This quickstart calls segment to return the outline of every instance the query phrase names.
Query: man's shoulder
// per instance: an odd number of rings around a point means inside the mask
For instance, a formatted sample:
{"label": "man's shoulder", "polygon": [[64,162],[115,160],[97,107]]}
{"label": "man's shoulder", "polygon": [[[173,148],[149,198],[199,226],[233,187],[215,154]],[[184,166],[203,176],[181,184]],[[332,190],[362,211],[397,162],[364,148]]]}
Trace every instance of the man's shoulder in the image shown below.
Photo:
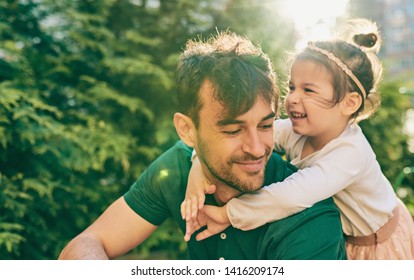
{"label": "man's shoulder", "polygon": [[192,149],[179,140],[175,145],[165,152],[154,161],[150,165],[138,178],[124,195],[125,200],[130,207],[139,215],[154,225],[160,225],[164,220],[172,215],[179,218],[179,206],[184,198],[188,175],[191,165],[191,157]]}
{"label": "man's shoulder", "polygon": [[[332,197],[323,200],[318,202],[312,206],[300,212],[285,218],[278,221],[273,222],[271,226],[279,227],[283,226],[285,231],[289,231],[293,228],[300,227],[304,227],[315,228],[316,225],[321,224],[328,222],[332,222],[336,224],[340,221],[340,213]],[[325,219],[329,217],[334,219]]]}
{"label": "man's shoulder", "polygon": [[341,259],[345,258],[344,243],[339,211],[331,197],[315,204],[311,207],[304,210],[287,218],[270,223],[263,238],[264,242],[265,248],[273,248],[273,250],[265,249],[265,258],[296,259]]}
{"label": "man's shoulder", "polygon": [[286,161],[285,158],[278,154],[274,152],[273,152],[270,157],[266,166],[265,175],[265,184],[263,185],[269,185],[273,183],[282,181],[286,178],[290,176],[292,174],[297,171],[297,168],[293,165]]}
{"label": "man's shoulder", "polygon": [[325,215],[333,215],[339,219],[340,215],[339,209],[338,208],[334,202],[333,198],[331,197],[330,197],[326,199],[318,202],[313,205],[313,206],[308,208],[303,211],[298,213],[300,215],[298,216],[309,217],[319,217]]}
{"label": "man's shoulder", "polygon": [[158,157],[154,162],[166,160],[164,159],[169,158],[173,158],[178,160],[182,160],[186,162],[190,159],[191,159],[191,156],[193,149],[185,144],[183,141],[179,140],[175,142],[175,144]]}
{"label": "man's shoulder", "polygon": [[189,171],[191,167],[191,159],[192,149],[186,145],[181,141],[177,141],[174,145],[162,154],[148,166],[148,167],[138,178],[134,185],[138,183],[143,182],[150,180],[152,184],[149,184],[149,187],[153,188],[159,185],[164,186],[168,186],[164,182],[172,181],[176,182],[180,181],[180,186],[182,183],[186,184],[186,182],[182,182],[181,178],[186,179],[188,176]]}
{"label": "man's shoulder", "polygon": [[162,154],[150,164],[145,172],[154,172],[158,173],[160,172],[164,174],[168,171],[169,172],[174,171],[174,173],[188,173],[189,169],[191,166],[191,158],[192,148],[186,145],[181,141],[178,141],[170,148]]}

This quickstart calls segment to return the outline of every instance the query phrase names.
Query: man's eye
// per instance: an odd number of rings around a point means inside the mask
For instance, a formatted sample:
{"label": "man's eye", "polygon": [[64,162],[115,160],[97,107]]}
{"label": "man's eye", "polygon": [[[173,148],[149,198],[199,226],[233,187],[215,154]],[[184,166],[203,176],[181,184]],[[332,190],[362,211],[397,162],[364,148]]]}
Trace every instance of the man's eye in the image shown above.
{"label": "man's eye", "polygon": [[292,92],[296,89],[294,88],[296,87],[292,86],[287,87],[289,88],[289,92]]}
{"label": "man's eye", "polygon": [[273,122],[272,124],[266,125],[265,125],[260,126],[264,129],[269,129],[273,128]]}
{"label": "man's eye", "polygon": [[236,135],[237,134],[242,130],[238,129],[237,130],[227,131],[223,131],[224,134],[231,135]]}
{"label": "man's eye", "polygon": [[311,93],[315,93],[315,91],[311,90],[313,89],[305,88],[305,92]]}

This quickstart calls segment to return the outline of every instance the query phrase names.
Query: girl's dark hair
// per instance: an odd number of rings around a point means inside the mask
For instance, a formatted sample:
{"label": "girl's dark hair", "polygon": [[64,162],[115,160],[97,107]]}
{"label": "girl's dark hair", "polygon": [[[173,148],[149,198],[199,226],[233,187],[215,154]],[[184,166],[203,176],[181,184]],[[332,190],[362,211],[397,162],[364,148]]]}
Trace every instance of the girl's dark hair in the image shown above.
{"label": "girl's dark hair", "polygon": [[376,45],[378,39],[377,35],[373,34],[374,33],[370,33],[368,34],[357,34],[353,36],[353,40],[355,43],[356,44],[362,47],[370,48]]}
{"label": "girl's dark hair", "polygon": [[310,60],[322,65],[332,74],[333,84],[335,90],[333,99],[331,102],[332,106],[341,101],[348,92],[356,91],[360,94],[363,102],[358,110],[353,114],[353,118],[358,121],[368,118],[377,110],[380,104],[380,100],[378,92],[378,87],[382,77],[382,66],[376,54],[379,50],[381,42],[381,38],[376,24],[370,21],[363,19],[348,21],[346,32],[342,34],[339,38],[331,41],[320,41],[314,42],[314,45],[331,53],[345,64],[353,73],[362,85],[366,93],[366,97],[361,91],[352,79],[334,62],[325,55],[309,48],[306,48],[301,52],[295,56],[294,60]]}

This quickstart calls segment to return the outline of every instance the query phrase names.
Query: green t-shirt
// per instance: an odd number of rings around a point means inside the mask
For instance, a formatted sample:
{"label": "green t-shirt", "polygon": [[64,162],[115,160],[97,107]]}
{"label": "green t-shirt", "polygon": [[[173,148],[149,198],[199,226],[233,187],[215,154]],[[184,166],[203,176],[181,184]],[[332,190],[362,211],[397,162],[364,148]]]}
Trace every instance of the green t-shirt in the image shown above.
{"label": "green t-shirt", "polygon": [[[331,198],[316,204],[310,208],[284,219],[270,223],[256,229],[248,231],[243,231],[230,227],[221,233],[201,241],[195,241],[194,236],[188,243],[189,259],[245,259],[249,260],[260,259],[280,259],[284,260],[293,259],[299,260],[312,259],[346,259],[345,247],[338,209]],[[169,217],[178,223],[181,230],[185,233],[185,221],[181,219],[180,206],[185,196],[188,175],[191,165],[191,156],[192,150],[179,140],[174,146],[153,162],[131,187],[124,197],[128,205],[140,216],[152,224],[159,226]],[[278,155],[274,153],[271,157],[266,167],[265,178],[265,185],[283,180],[297,170],[295,167],[285,161]],[[206,198],[207,203],[214,204],[213,197],[209,194]]]}

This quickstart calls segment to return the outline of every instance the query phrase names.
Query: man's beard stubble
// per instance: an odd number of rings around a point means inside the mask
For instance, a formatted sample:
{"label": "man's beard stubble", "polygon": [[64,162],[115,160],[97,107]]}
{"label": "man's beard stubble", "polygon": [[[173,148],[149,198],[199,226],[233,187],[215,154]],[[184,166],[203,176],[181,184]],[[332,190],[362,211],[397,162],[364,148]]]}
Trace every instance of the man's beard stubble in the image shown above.
{"label": "man's beard stubble", "polygon": [[[215,166],[213,158],[214,156],[207,147],[206,143],[199,138],[198,139],[198,146],[199,150],[197,154],[200,160],[207,168],[213,177],[230,187],[234,189],[243,193],[253,192],[261,188],[264,184],[264,180],[265,168],[262,170],[251,175],[245,179],[238,176],[231,171],[231,167],[234,162],[250,160],[257,160],[262,158],[257,158],[249,154],[245,154],[242,156],[233,156],[227,161],[223,164],[216,164],[219,166]],[[268,161],[271,152],[270,149],[267,149],[265,155],[263,156],[263,160]],[[248,180],[254,177],[254,179]]]}

